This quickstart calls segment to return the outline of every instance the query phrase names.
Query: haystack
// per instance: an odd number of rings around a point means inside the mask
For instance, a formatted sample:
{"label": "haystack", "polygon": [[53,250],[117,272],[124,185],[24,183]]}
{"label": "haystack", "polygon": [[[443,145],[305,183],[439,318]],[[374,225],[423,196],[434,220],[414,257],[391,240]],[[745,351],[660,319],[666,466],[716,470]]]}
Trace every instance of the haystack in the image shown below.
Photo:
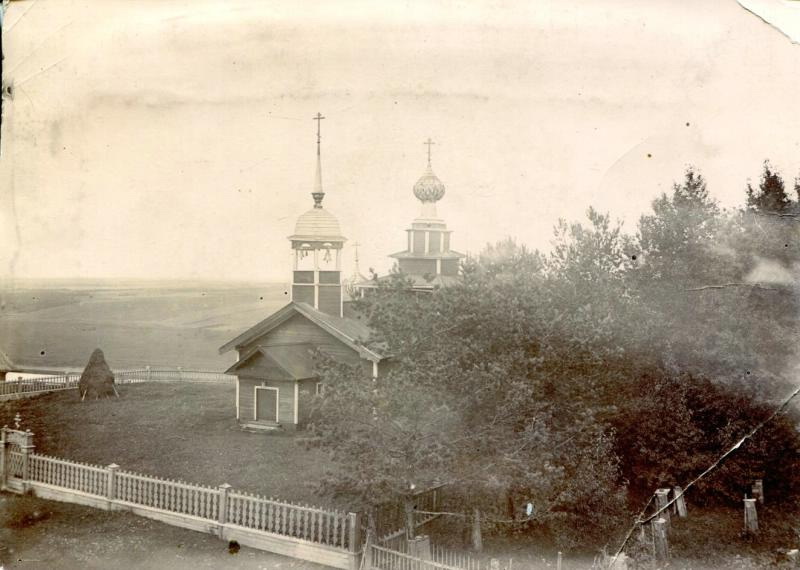
{"label": "haystack", "polygon": [[82,374],[79,381],[79,391],[82,401],[88,396],[98,398],[102,396],[110,397],[112,395],[119,396],[114,385],[114,375],[105,360],[103,352],[99,348],[94,350],[90,357],[89,361]]}

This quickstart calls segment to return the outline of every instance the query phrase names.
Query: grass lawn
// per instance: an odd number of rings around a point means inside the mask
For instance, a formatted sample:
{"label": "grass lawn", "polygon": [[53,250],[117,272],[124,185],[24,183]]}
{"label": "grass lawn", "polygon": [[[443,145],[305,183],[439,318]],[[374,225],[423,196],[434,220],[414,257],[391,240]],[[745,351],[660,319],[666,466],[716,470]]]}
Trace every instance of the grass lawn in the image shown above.
{"label": "grass lawn", "polygon": [[213,536],[171,526],[123,512],[107,512],[87,507],[2,493],[0,497],[0,566],[7,568],[54,570],[127,568],[146,569],[159,569],[166,568],[184,570],[227,568],[238,570],[276,569],[323,570],[323,566],[245,547],[229,550],[228,544]]}
{"label": "grass lawn", "polygon": [[248,433],[241,431],[235,419],[235,386],[178,383],[119,385],[120,398],[80,402],[77,391],[58,392],[28,399],[0,403],[0,424],[12,426],[15,413],[20,412],[23,428],[32,430],[37,452],[82,462],[104,465],[115,463],[125,470],[214,486],[227,483],[239,490],[271,496],[281,499],[323,506],[332,504],[315,495],[313,488],[321,479],[330,462],[322,451],[305,449],[301,435]]}
{"label": "grass lawn", "polygon": [[[305,449],[301,434],[255,434],[241,431],[235,419],[233,386],[180,383],[157,383],[118,387],[122,398],[81,402],[74,390],[0,404],[0,424],[12,425],[15,412],[22,416],[22,427],[33,430],[37,452],[105,466],[114,462],[126,470],[215,486],[227,481],[236,489],[316,505],[332,504],[313,492],[331,463],[322,451]],[[0,523],[6,510],[6,525],[0,524],[0,562],[7,567],[44,568],[168,567],[183,568],[313,568],[290,559],[242,548],[238,555],[229,555],[225,544],[214,537],[172,527],[124,513],[115,513],[6,494],[0,497]],[[673,557],[670,568],[710,569],[715,568],[748,569],[772,567],[779,562],[778,549],[795,548],[800,534],[797,507],[787,503],[759,507],[760,536],[742,536],[742,510],[736,505],[723,509],[701,509],[689,504],[689,519],[675,520],[669,540]],[[485,540],[487,555],[514,561],[514,568],[527,569],[554,568],[555,549],[522,536],[497,537],[487,533]],[[457,547],[459,533],[451,519],[443,519],[425,532],[431,532],[439,544]],[[7,515],[23,502],[23,507],[48,513],[42,520],[19,524],[25,517]],[[591,566],[591,554],[565,556],[566,568],[583,569]],[[29,562],[14,562],[21,557]]]}

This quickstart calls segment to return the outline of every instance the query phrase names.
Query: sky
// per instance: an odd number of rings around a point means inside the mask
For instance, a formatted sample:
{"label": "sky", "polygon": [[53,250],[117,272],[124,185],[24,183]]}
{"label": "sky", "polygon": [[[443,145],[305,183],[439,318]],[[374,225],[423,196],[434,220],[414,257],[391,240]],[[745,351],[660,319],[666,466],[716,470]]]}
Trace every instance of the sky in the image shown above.
{"label": "sky", "polygon": [[5,106],[0,174],[0,274],[6,278],[122,278],[285,282],[291,270],[289,241],[297,217],[312,206],[317,111],[323,112],[322,153],[325,207],[337,216],[348,242],[344,254],[346,273],[352,269],[353,243],[358,242],[362,269],[388,270],[390,254],[405,248],[405,230],[420,211],[411,189],[426,167],[426,137],[433,138],[433,168],[448,189],[437,210],[453,231],[452,248],[475,253],[508,235],[534,248],[549,249],[556,220],[582,221],[588,206],[609,212],[634,232],[637,218],[693,164],[706,176],[711,194],[726,208],[742,205],[747,179],[757,180],[766,157],[790,180],[800,173],[800,46],[733,0],[615,0],[366,2],[153,0],[92,2],[67,0],[56,2],[11,2],[3,19],[4,82],[14,81],[14,100]]}

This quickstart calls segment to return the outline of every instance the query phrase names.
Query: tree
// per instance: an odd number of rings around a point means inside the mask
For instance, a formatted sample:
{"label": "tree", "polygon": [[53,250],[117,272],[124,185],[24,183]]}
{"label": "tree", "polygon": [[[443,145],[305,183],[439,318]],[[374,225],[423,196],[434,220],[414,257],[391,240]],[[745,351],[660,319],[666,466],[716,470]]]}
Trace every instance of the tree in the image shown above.
{"label": "tree", "polygon": [[[413,293],[401,272],[358,303],[359,309],[375,332],[372,342],[392,356],[378,379],[328,360],[320,368],[329,390],[317,402],[311,421],[315,443],[329,450],[342,469],[331,473],[323,488],[360,499],[366,507],[394,498],[410,506],[412,484],[418,489],[436,482],[447,483],[459,506],[478,507],[488,528],[496,518],[516,520],[516,526],[529,532],[548,532],[564,548],[606,541],[626,515],[628,490],[636,496],[652,494],[654,485],[682,483],[710,464],[723,450],[765,416],[746,388],[780,375],[781,366],[764,345],[772,341],[789,355],[792,334],[780,339],[795,313],[774,325],[772,312],[756,310],[749,281],[748,228],[739,212],[723,212],[709,195],[703,177],[690,168],[682,181],[653,203],[653,213],[641,218],[636,236],[627,236],[609,215],[589,209],[586,222],[557,224],[552,253],[546,256],[507,239],[464,261],[458,284],[426,294]],[[798,437],[786,420],[765,439],[753,439],[739,461],[730,461],[709,489],[719,498],[737,496],[741,478],[796,465],[793,454]],[[535,503],[533,519],[519,520],[512,505]],[[727,380],[725,388],[709,380]]]}
{"label": "tree", "polygon": [[787,212],[793,208],[794,204],[785,189],[783,180],[780,174],[772,168],[768,160],[764,160],[763,169],[758,189],[754,189],[749,182],[747,186],[747,205],[749,209],[764,213],[775,213],[779,214]]}
{"label": "tree", "polygon": [[[409,502],[412,482],[417,490],[436,481],[446,483],[460,504],[479,508],[488,518],[508,518],[508,503],[535,502],[537,525],[572,525],[586,535],[596,516],[624,511],[624,486],[620,480],[615,456],[581,453],[609,440],[579,397],[559,399],[562,392],[586,388],[577,376],[571,388],[559,385],[565,367],[586,368],[572,361],[591,357],[587,344],[599,335],[589,331],[579,337],[565,329],[546,276],[528,254],[515,255],[503,259],[504,270],[496,273],[496,258],[485,266],[473,259],[466,261],[459,284],[426,296],[408,292],[401,274],[362,303],[362,310],[378,333],[375,340],[392,353],[392,366],[376,382],[352,369],[330,362],[321,366],[327,388],[312,414],[312,432],[316,443],[330,450],[339,464],[349,466],[330,475],[323,488],[360,499],[366,507],[393,497]],[[597,500],[587,495],[589,488],[572,483],[592,478],[607,487],[604,508],[581,508]],[[580,304],[570,318],[587,319]],[[578,535],[560,533],[562,541]]]}

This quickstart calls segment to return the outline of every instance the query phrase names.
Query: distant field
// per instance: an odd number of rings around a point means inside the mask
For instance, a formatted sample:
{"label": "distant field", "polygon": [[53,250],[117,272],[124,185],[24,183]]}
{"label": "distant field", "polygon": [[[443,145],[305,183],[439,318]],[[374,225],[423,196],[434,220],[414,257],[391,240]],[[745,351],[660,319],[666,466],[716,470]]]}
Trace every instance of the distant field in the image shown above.
{"label": "distant field", "polygon": [[66,367],[83,368],[93,348],[101,347],[113,369],[147,365],[176,366],[222,371],[235,361],[235,354],[218,355],[217,349],[237,334],[264,318],[288,301],[283,284],[245,285],[134,284],[84,283],[33,284],[0,291],[0,348],[18,365],[59,369]]}

